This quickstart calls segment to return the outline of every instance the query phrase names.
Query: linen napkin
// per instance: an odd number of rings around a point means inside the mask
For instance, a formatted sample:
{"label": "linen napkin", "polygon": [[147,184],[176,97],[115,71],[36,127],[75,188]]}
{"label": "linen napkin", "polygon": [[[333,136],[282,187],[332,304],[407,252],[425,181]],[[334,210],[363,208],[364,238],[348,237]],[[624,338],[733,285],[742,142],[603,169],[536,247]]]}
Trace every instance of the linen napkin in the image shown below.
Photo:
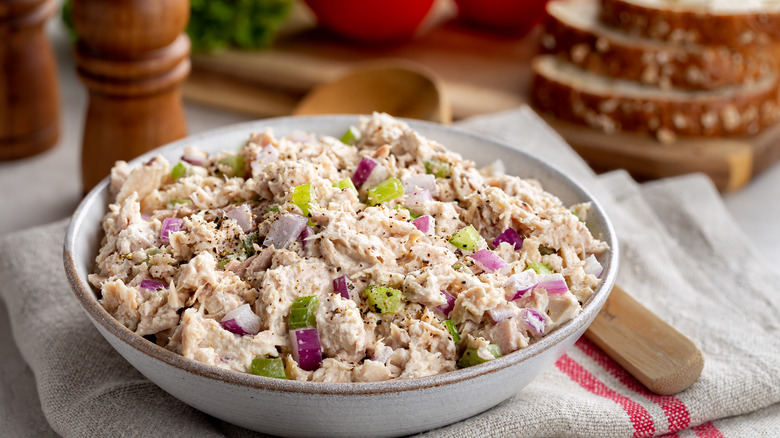
{"label": "linen napkin", "polygon": [[[780,428],[780,274],[765,264],[730,217],[712,184],[704,176],[694,175],[638,185],[623,171],[596,176],[576,154],[528,108],[523,108],[468,120],[460,126],[492,135],[555,163],[593,192],[613,219],[621,246],[621,269],[618,282],[644,305],[692,339],[704,352],[705,365],[701,378],[689,389],[672,397],[651,394],[595,346],[583,338],[555,364],[514,397],[481,414],[452,425],[422,434],[427,437],[503,437],[568,436],[585,437],[674,436],[678,437],[775,436]],[[69,437],[159,436],[176,437],[229,437],[262,436],[205,415],[176,400],[144,378],[117,354],[92,326],[71,292],[64,273],[61,254],[66,221],[0,237],[0,294],[8,309],[15,343],[34,374],[42,411],[50,428],[31,424],[31,430],[17,430],[21,436],[44,436],[44,432]],[[14,412],[7,406],[0,406],[0,418],[9,418]]]}

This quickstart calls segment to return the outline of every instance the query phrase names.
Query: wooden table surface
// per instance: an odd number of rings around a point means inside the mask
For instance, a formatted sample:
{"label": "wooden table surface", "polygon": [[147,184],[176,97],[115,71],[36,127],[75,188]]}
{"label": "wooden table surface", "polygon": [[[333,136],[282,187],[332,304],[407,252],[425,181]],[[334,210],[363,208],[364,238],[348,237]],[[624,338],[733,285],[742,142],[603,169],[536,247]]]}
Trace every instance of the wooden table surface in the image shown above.
{"label": "wooden table surface", "polygon": [[[0,185],[3,189],[0,198],[0,234],[12,232],[62,219],[71,214],[81,198],[80,172],[79,168],[82,130],[86,105],[86,91],[76,77],[72,54],[65,31],[57,21],[48,26],[57,56],[62,97],[63,126],[60,143],[50,151],[24,160],[0,163]],[[35,388],[34,376],[25,364],[11,336],[5,305],[0,300],[0,349],[0,418],[4,419],[4,436],[28,436],[33,430],[38,438],[56,436],[43,420]],[[780,196],[776,195],[780,183],[780,165],[774,165],[739,191],[723,196],[726,206],[760,254],[780,270],[780,233],[777,229],[780,222]],[[248,120],[248,116],[187,103],[186,108],[190,132],[194,133],[217,127]],[[24,429],[28,434],[13,434]]]}

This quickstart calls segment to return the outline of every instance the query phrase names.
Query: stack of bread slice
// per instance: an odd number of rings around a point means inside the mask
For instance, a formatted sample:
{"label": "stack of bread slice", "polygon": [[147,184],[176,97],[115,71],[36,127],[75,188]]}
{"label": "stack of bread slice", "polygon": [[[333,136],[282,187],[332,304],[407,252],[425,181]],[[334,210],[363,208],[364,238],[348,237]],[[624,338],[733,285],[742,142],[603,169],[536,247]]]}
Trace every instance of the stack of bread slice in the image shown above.
{"label": "stack of bread slice", "polygon": [[533,60],[532,101],[537,108],[561,120],[584,125],[609,133],[627,132],[652,134],[663,143],[673,142],[679,136],[714,137],[756,134],[780,121],[780,43],[780,0],[554,0],[546,6],[549,16],[541,41],[541,54]]}

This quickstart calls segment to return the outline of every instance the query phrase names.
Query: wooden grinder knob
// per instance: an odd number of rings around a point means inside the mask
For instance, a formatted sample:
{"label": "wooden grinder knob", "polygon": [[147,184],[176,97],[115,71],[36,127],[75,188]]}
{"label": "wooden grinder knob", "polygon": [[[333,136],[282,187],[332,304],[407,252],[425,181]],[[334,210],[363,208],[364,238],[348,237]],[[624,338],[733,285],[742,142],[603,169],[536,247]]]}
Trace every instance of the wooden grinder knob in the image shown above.
{"label": "wooden grinder knob", "polygon": [[59,98],[55,60],[50,43],[44,30],[44,24],[56,8],[51,0],[0,0],[0,160],[21,158],[35,154],[50,148],[56,144],[59,132]]}
{"label": "wooden grinder knob", "polygon": [[128,160],[161,145],[185,136],[187,131],[180,91],[180,84],[190,71],[190,42],[183,32],[189,17],[189,0],[73,0],[73,19],[79,38],[76,50],[76,62],[80,78],[89,90],[89,101],[84,131],[82,155],[82,178],[84,190],[88,190],[109,174],[111,168],[117,160]]}

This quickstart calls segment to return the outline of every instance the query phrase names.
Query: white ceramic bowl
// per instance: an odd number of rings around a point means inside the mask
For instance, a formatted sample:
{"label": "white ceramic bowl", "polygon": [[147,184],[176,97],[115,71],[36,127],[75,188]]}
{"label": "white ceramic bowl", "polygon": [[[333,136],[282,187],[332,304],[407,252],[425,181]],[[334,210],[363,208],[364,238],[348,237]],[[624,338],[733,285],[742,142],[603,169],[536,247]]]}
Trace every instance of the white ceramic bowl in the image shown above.
{"label": "white ceramic bowl", "polygon": [[[528,347],[477,366],[425,378],[366,383],[319,383],[272,379],[217,368],[187,359],[138,336],[112,318],[98,302],[96,292],[86,281],[97,254],[102,235],[101,222],[109,203],[107,178],[88,194],[77,209],[67,230],[64,251],[65,268],[76,296],[92,322],[111,345],[140,372],[163,389],[184,402],[213,416],[250,429],[284,436],[394,436],[410,434],[450,424],[481,412],[514,395],[539,374],[550,367],[584,332],[607,299],[617,273],[617,244],[614,231],[602,208],[580,185],[549,164],[509,146],[474,134],[442,125],[406,120],[414,129],[481,165],[502,159],[509,174],[540,180],[546,190],[558,196],[567,205],[589,200],[594,205],[587,223],[596,236],[606,241],[611,249],[600,257],[605,270],[596,291],[579,315]],[[271,127],[280,137],[298,129],[338,137],[357,120],[355,116],[315,116],[270,119],[230,126],[186,138],[148,153],[132,161],[130,165],[138,165],[158,153],[175,163],[184,147],[193,144],[206,151],[237,150],[253,131]]]}

